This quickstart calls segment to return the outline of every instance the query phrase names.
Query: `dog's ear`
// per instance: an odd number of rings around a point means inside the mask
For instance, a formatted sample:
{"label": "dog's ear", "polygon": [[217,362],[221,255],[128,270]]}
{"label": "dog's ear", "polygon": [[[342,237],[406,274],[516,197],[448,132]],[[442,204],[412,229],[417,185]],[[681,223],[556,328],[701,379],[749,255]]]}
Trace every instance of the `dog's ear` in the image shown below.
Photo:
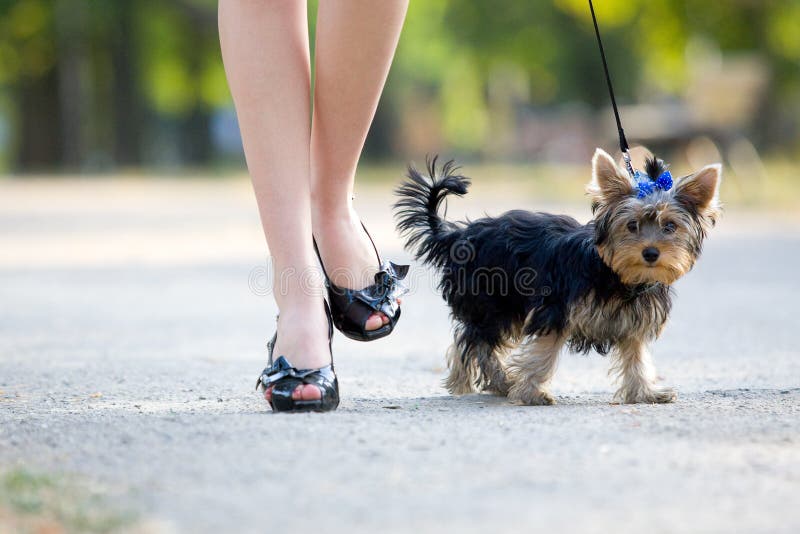
{"label": "dog's ear", "polygon": [[594,205],[607,205],[623,199],[633,194],[634,186],[626,171],[620,168],[609,154],[599,148],[595,152],[592,162],[592,180],[587,187],[587,191],[591,196]]}
{"label": "dog's ear", "polygon": [[705,216],[715,216],[719,209],[718,191],[721,180],[722,168],[720,164],[713,164],[705,167],[696,173],[685,177],[678,181],[674,190],[674,196],[677,201],[691,210]]}

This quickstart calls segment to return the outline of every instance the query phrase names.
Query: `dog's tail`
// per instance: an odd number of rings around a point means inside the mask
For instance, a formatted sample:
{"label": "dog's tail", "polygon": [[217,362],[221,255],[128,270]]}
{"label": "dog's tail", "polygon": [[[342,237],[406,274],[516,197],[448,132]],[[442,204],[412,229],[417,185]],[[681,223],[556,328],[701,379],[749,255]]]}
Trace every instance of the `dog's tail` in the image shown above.
{"label": "dog's tail", "polygon": [[437,268],[441,268],[448,262],[452,247],[458,240],[461,233],[459,226],[444,219],[438,212],[449,193],[459,196],[466,194],[471,180],[457,173],[458,169],[453,160],[446,162],[437,173],[437,156],[426,160],[428,177],[421,175],[413,166],[409,166],[407,180],[394,191],[401,198],[394,206],[398,230],[406,240],[405,248],[414,254],[415,258]]}

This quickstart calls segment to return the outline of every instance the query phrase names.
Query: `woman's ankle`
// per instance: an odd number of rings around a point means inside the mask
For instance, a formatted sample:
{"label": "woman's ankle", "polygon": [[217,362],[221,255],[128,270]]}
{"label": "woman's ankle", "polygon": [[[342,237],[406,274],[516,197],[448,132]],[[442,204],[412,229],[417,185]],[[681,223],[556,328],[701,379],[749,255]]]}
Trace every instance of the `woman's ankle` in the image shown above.
{"label": "woman's ankle", "polygon": [[327,224],[334,223],[342,223],[358,219],[357,215],[353,207],[352,199],[348,196],[337,195],[326,193],[312,193],[311,204],[312,224],[316,230],[318,228],[323,229]]}
{"label": "woman's ankle", "polygon": [[283,295],[279,298],[276,294],[276,300],[279,310],[279,315],[293,318],[306,315],[316,315],[324,313],[324,300],[323,293],[321,289],[317,291],[302,289],[299,294]]}
{"label": "woman's ankle", "polygon": [[322,299],[310,301],[306,299],[296,301],[284,302],[280,311],[277,328],[278,334],[275,357],[282,354],[297,368],[318,368],[330,363],[330,354],[328,346],[329,338],[329,324],[324,305]]}

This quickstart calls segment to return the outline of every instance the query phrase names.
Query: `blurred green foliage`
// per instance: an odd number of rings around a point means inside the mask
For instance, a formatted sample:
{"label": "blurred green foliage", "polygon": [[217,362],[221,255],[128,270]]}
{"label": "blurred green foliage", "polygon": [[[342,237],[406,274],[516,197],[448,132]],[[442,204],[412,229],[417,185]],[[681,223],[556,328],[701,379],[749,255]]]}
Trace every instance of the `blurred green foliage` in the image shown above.
{"label": "blurred green foliage", "polygon": [[[0,165],[15,171],[68,168],[85,170],[170,163],[200,165],[240,156],[224,139],[236,125],[230,121],[231,107],[217,40],[216,3],[211,0],[0,0]],[[418,156],[423,151],[446,150],[492,158],[524,154],[527,145],[519,141],[527,125],[545,114],[558,123],[575,107],[604,118],[608,101],[586,0],[412,0],[397,56],[366,150],[374,158]],[[729,0],[723,3],[694,0],[595,0],[619,99],[624,103],[682,102],[690,99],[697,54],[752,58],[764,69],[755,74],[769,79],[750,116],[737,127],[759,150],[796,156],[800,148],[800,0]],[[309,4],[312,48],[317,0]],[[689,129],[674,136],[695,135]]]}
{"label": "blurred green foliage", "polygon": [[74,476],[41,474],[19,467],[9,471],[0,472],[0,532],[39,533],[58,532],[102,533],[136,531],[133,527],[138,519],[136,514],[129,510],[122,509],[117,503],[112,503],[103,493],[102,488],[92,486]]}

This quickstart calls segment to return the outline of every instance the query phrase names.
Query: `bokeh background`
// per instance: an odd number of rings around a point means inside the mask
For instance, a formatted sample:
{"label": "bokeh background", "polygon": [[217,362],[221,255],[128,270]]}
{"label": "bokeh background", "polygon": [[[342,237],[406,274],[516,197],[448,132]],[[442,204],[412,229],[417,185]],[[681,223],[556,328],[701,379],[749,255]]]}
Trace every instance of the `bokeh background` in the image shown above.
{"label": "bokeh background", "polygon": [[[583,191],[594,147],[616,150],[616,132],[586,0],[412,0],[396,57],[358,172],[355,204],[385,258],[413,265],[399,330],[390,338],[365,345],[334,336],[333,347],[344,399],[339,411],[324,418],[265,417],[267,408],[252,388],[278,313],[270,291],[271,271],[220,57],[215,0],[0,0],[0,532],[111,532],[132,511],[169,522],[167,528],[126,532],[245,532],[302,516],[309,524],[356,525],[360,530],[442,532],[442,518],[459,531],[509,531],[515,519],[553,531],[666,532],[798,532],[800,354],[797,347],[800,234],[800,0],[595,0],[628,138],[651,148],[670,162],[676,176],[718,160],[725,164],[722,192],[725,213],[694,270],[679,282],[670,325],[653,349],[660,375],[681,394],[674,406],[612,406],[607,358],[563,357],[553,386],[561,407],[531,411],[484,397],[451,400],[440,386],[451,325],[434,276],[405,253],[388,209],[407,161],[422,163],[429,152],[457,158],[473,181],[470,194],[449,204],[449,219],[521,208],[592,217]],[[317,2],[309,2],[312,45]],[[282,513],[264,515],[264,502]]]}
{"label": "bokeh background", "polygon": [[[87,173],[106,176],[119,170],[217,172],[243,168],[241,144],[218,48],[215,0],[113,0],[0,0],[0,173],[18,175],[33,173]],[[412,0],[396,59],[365,150],[364,162],[393,164],[439,152],[470,162],[565,165],[585,165],[594,147],[615,148],[615,132],[587,4],[584,0],[520,1]],[[729,166],[733,199],[785,203],[800,145],[800,0],[729,0],[721,3],[692,0],[597,0],[596,5],[629,139],[647,145],[679,165],[698,165],[719,157]],[[310,37],[313,45],[316,0],[309,3]]]}

